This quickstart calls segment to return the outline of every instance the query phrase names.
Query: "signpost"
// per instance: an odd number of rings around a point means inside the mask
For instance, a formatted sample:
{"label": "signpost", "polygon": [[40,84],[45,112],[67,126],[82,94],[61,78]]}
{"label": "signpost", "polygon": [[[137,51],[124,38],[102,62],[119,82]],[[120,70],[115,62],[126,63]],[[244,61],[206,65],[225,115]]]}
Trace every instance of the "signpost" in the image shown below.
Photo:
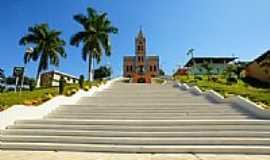
{"label": "signpost", "polygon": [[19,80],[23,78],[24,74],[24,67],[14,67],[13,71],[13,75],[16,79],[15,86],[15,93],[17,90],[17,88]]}

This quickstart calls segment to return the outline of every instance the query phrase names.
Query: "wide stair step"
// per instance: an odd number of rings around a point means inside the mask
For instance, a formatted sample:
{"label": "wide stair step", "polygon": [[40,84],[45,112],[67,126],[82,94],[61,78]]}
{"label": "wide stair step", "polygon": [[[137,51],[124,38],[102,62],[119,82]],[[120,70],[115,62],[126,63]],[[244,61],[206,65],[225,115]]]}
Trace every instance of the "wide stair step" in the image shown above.
{"label": "wide stair step", "polygon": [[70,151],[93,152],[116,152],[137,153],[233,153],[264,154],[270,154],[270,145],[130,145],[100,144],[74,144],[52,143],[16,143],[2,143],[2,148],[11,150],[14,149],[19,150],[17,149],[24,150],[33,150],[66,151]]}
{"label": "wide stair step", "polygon": [[203,96],[194,95],[187,91],[184,91],[177,88],[171,82],[165,85],[149,84],[128,84],[116,82],[111,87],[100,92],[96,92],[92,97],[82,97],[75,105],[62,105],[41,119],[31,120],[19,120],[5,130],[1,132],[1,139],[0,149],[5,150],[34,150],[67,151],[116,152],[143,153],[237,153],[260,154],[270,154],[270,120],[259,119],[255,117],[248,112],[243,110],[237,106],[226,103],[213,103]]}

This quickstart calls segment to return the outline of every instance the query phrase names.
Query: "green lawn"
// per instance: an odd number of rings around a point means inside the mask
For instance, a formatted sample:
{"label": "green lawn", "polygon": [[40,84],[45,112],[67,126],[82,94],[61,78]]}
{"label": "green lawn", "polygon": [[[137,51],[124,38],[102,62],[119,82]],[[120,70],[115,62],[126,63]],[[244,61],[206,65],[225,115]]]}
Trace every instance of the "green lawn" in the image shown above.
{"label": "green lawn", "polygon": [[202,81],[197,79],[195,80],[192,76],[186,77],[188,76],[182,76],[180,77],[176,77],[177,80],[186,83],[193,85],[195,84],[200,88],[203,90],[209,90],[211,89],[216,91],[225,97],[227,97],[235,95],[240,95],[262,105],[265,109],[270,109],[270,89],[266,89],[256,88],[251,86],[240,80],[237,84],[233,84],[231,85],[227,84],[225,80],[222,76],[218,77],[218,81],[214,82],[212,81],[208,81],[207,77],[203,77]]}
{"label": "green lawn", "polygon": [[[20,104],[28,104],[28,103],[36,105],[40,104],[58,95],[59,95],[58,87],[52,87],[50,88],[40,88],[33,91],[22,91],[21,93],[19,92],[8,92],[0,93],[0,111],[8,108],[13,105]],[[71,84],[73,85],[69,85],[65,86],[64,94],[68,96],[72,95],[73,94],[77,91],[79,90],[79,84]],[[84,86],[87,88],[91,88],[91,86],[95,86],[99,85],[101,81],[96,81],[89,83],[90,82],[85,82]]]}

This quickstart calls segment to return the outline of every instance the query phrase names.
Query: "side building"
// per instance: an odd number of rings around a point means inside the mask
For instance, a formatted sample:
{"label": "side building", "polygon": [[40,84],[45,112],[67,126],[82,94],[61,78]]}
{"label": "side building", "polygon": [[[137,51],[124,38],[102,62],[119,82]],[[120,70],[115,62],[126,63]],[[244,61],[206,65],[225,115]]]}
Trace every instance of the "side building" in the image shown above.
{"label": "side building", "polygon": [[76,77],[72,75],[58,71],[48,71],[50,72],[46,72],[42,74],[41,73],[40,84],[42,87],[46,87],[59,86],[59,82],[61,77],[63,77],[65,80],[67,84],[74,84],[79,83],[79,78]]}
{"label": "side building", "polygon": [[193,57],[186,63],[184,67],[187,69],[189,74],[202,75],[206,74],[207,72],[202,65],[203,64],[207,62],[207,63],[211,64],[212,69],[211,72],[214,75],[218,75],[223,73],[226,68],[227,68],[230,63],[234,62],[237,58],[238,57]]}
{"label": "side building", "polygon": [[249,64],[246,66],[245,71],[245,76],[247,77],[254,78],[263,82],[267,82],[270,83],[270,67],[266,65],[262,65],[265,63],[270,63],[270,50],[269,50],[257,58]]}
{"label": "side building", "polygon": [[137,83],[151,83],[151,79],[158,76],[159,74],[159,57],[157,56],[146,56],[146,40],[143,34],[142,30],[140,30],[135,40],[135,56],[125,56],[123,59],[123,76],[126,77],[132,78],[132,82]]}

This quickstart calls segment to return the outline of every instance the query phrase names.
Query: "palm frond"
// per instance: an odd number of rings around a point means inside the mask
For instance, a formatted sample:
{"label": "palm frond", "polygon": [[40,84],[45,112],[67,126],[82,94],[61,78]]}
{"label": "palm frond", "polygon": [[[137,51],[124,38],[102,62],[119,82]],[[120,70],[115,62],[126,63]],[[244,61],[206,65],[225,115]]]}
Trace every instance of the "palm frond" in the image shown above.
{"label": "palm frond", "polygon": [[35,47],[33,47],[33,51],[30,56],[29,53],[25,53],[24,58],[24,62],[27,63],[31,60],[35,61],[39,60],[38,70],[37,73],[37,77],[43,70],[47,70],[49,66],[49,64],[58,66],[59,64],[60,58],[58,57],[66,57],[66,54],[64,46],[65,46],[65,41],[60,38],[61,32],[56,30],[51,30],[48,25],[49,24],[37,24],[39,25],[32,26],[28,28],[29,33],[25,36],[21,38],[22,39],[18,42],[22,45],[26,45],[31,44]]}
{"label": "palm frond", "polygon": [[96,16],[98,15],[96,10],[91,7],[89,7],[87,8],[88,18],[98,17]]}
{"label": "palm frond", "polygon": [[84,39],[88,38],[85,36],[87,36],[86,32],[79,32],[75,34],[71,37],[70,44],[71,45],[78,47],[81,42],[85,40]]}

